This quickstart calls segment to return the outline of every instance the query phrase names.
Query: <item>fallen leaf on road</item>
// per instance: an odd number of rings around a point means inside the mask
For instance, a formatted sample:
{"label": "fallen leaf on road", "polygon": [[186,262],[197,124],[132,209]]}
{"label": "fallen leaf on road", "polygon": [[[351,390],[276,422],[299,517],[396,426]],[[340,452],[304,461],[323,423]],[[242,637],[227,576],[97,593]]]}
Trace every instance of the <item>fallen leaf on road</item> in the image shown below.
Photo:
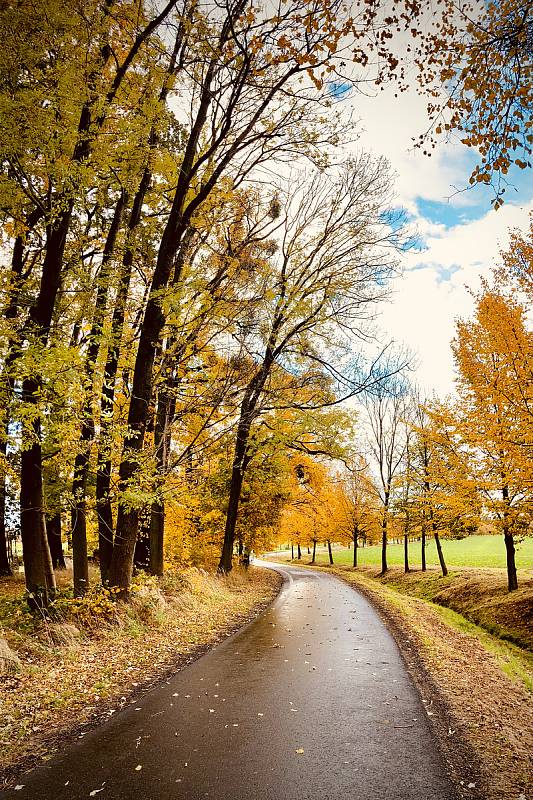
{"label": "fallen leaf on road", "polygon": [[296,755],[297,754],[304,754],[304,750],[303,748],[299,748],[295,750]]}
{"label": "fallen leaf on road", "polygon": [[135,768],[136,771],[138,771],[142,770],[142,765],[137,765]]}

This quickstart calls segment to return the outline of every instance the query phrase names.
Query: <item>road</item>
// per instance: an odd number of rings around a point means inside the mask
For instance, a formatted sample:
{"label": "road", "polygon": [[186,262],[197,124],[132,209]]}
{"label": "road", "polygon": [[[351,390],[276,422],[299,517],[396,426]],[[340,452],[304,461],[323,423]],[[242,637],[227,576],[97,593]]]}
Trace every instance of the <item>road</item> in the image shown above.
{"label": "road", "polygon": [[90,732],[42,766],[19,778],[19,788],[4,793],[17,800],[74,800],[91,797],[106,800],[201,800],[416,800],[451,800],[454,796],[432,736],[423,704],[409,677],[394,640],[366,599],[330,575],[282,566],[285,584],[275,603],[254,622]]}

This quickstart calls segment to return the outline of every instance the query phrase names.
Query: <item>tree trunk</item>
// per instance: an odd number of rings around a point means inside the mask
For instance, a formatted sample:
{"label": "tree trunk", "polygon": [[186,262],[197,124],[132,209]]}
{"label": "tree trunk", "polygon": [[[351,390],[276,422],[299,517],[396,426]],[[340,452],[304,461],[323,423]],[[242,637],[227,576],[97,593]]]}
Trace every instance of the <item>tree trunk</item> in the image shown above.
{"label": "tree trunk", "polygon": [[313,545],[312,558],[311,563],[314,564],[316,559],[316,548],[317,540],[315,539],[313,539]]}
{"label": "tree trunk", "polygon": [[89,583],[86,523],[86,486],[88,466],[88,452],[76,456],[75,467],[76,472],[73,483],[74,504],[71,515],[71,530],[72,552],[74,596],[81,597],[86,593]]}
{"label": "tree trunk", "polygon": [[509,592],[517,590],[518,588],[517,574],[515,560],[515,551],[514,538],[512,533],[505,531],[504,534],[504,539],[506,551],[506,560],[508,584],[508,590]]}
{"label": "tree trunk", "polygon": [[53,600],[56,592],[56,582],[52,560],[48,542],[45,517],[44,512],[41,515],[41,544],[45,575],[49,598]]}
{"label": "tree trunk", "polygon": [[329,560],[329,564],[332,565],[334,564],[332,552],[331,543],[329,539],[327,541]]}
{"label": "tree trunk", "polygon": [[93,388],[95,367],[99,353],[109,290],[110,262],[115,246],[127,197],[126,192],[121,192],[116,203],[112,221],[105,242],[90,331],[88,336],[89,342],[84,367],[86,381],[84,406],[82,412],[82,423],[80,437],[80,449],[75,458],[72,493],[74,500],[72,515],[72,539],[74,592],[75,596],[82,596],[88,587],[87,538],[86,523],[87,503],[86,499],[91,446],[94,439],[95,429],[93,414]]}
{"label": "tree trunk", "polygon": [[232,557],[239,503],[245,471],[249,461],[247,454],[248,443],[253,417],[254,407],[257,401],[266,377],[262,370],[250,383],[243,399],[241,406],[240,417],[237,431],[231,478],[223,547],[218,567],[218,572],[225,573],[231,571],[232,565]]}
{"label": "tree trunk", "polygon": [[[6,520],[6,477],[3,471],[0,476],[1,481],[0,490],[0,576],[10,576],[13,574],[9,558],[7,541]],[[5,460],[7,449],[7,441],[3,436],[0,442],[0,461]]]}
{"label": "tree trunk", "polygon": [[5,499],[0,496],[0,513],[2,517],[0,521],[0,576],[11,576],[13,573],[10,562],[9,557],[7,543],[7,538],[5,524],[5,512],[2,506],[2,499],[5,505]]}
{"label": "tree trunk", "polygon": [[433,528],[433,533],[437,550],[440,565],[443,577],[444,576],[445,578],[448,574],[448,570],[445,561],[442,549],[440,537],[437,530],[435,526]]}
{"label": "tree trunk", "polygon": [[[40,208],[31,210],[25,221],[25,232],[15,238],[11,261],[11,274],[8,280],[9,294],[3,313],[4,319],[14,321],[20,316],[20,297],[23,284],[22,275],[24,268],[24,246],[28,232],[34,229],[43,216],[43,212]],[[2,420],[2,429],[0,433],[0,463],[6,461],[10,410],[14,387],[14,379],[11,373],[11,368],[18,355],[20,344],[20,333],[16,329],[7,333],[6,352],[0,380],[0,386],[3,391],[0,400]],[[6,525],[7,485],[5,470],[0,467],[0,575],[11,576],[12,571],[8,553]]]}
{"label": "tree trunk", "polygon": [[96,486],[96,493],[98,528],[98,550],[102,585],[107,585],[109,580],[109,570],[113,547],[113,517],[110,497],[111,475],[112,466],[110,458],[105,458],[102,444],[100,442]]}
{"label": "tree trunk", "polygon": [[388,570],[387,559],[387,534],[388,514],[389,494],[387,493],[385,497],[384,510],[382,520],[382,539],[381,562],[381,574],[385,574]]}
{"label": "tree trunk", "polygon": [[134,565],[137,570],[149,571],[150,563],[150,552],[151,514],[147,519],[143,519],[139,527],[139,534],[135,543],[134,560]]}
{"label": "tree trunk", "polygon": [[[42,471],[41,429],[38,415],[32,423],[29,435],[31,443],[28,448],[24,443],[21,454],[20,487],[21,536],[24,548],[36,548],[34,553],[28,553],[24,556],[25,572],[27,564],[26,583],[32,605],[47,607],[49,590],[55,590],[54,580],[50,586],[46,586],[46,568],[50,557],[44,522]],[[30,310],[29,318],[36,336],[35,344],[40,348],[46,348],[57,294],[59,289],[64,250],[72,212],[72,201],[70,201],[54,227],[47,230],[47,247],[43,265],[38,295]],[[38,407],[41,379],[39,375],[25,378],[22,385],[23,402]]]}
{"label": "tree trunk", "polygon": [[508,584],[508,591],[510,592],[518,589],[518,585],[515,558],[515,551],[514,538],[509,526],[509,516],[507,510],[510,504],[509,499],[509,491],[508,486],[504,485],[502,489],[502,498],[506,506],[503,517],[503,529],[506,552],[506,560]]}
{"label": "tree trunk", "polygon": [[159,576],[163,575],[164,563],[164,501],[161,498],[152,504],[150,520],[150,551],[149,555],[150,573],[155,576]]}
{"label": "tree trunk", "polygon": [[291,560],[294,560],[294,546],[292,542],[291,545]]}
{"label": "tree trunk", "polygon": [[227,573],[231,571],[232,567],[232,561],[234,534],[238,513],[239,502],[244,475],[242,461],[239,461],[236,455],[233,467],[230,487],[230,491],[226,521],[224,541],[221,556],[218,567],[218,572],[223,573]]}
{"label": "tree trunk", "polygon": [[[158,399],[154,431],[154,441],[158,480],[161,484],[167,471],[172,439],[172,425],[175,415],[175,409],[176,405],[175,392],[177,385],[177,380],[175,374],[171,374],[161,388]],[[150,524],[150,539],[149,543],[150,549],[150,573],[156,575],[163,575],[163,563],[165,524],[165,511],[164,500],[161,494],[152,504],[151,514],[156,516]],[[153,560],[151,554],[152,546],[155,550]],[[189,481],[191,472],[189,468],[188,473]]]}
{"label": "tree trunk", "polygon": [[404,538],[404,572],[406,573],[410,572],[409,564],[408,551],[408,536],[406,533],[403,538]]}
{"label": "tree trunk", "polygon": [[[55,589],[55,581],[50,576],[49,564],[51,560],[44,525],[41,465],[40,425],[38,419],[34,424],[34,430],[37,441],[21,452],[21,463],[20,518],[26,588],[28,593],[28,601],[31,608],[41,610],[46,609]],[[28,379],[24,384],[26,389],[30,388]]]}
{"label": "tree trunk", "polygon": [[109,580],[109,572],[113,549],[113,517],[111,501],[111,478],[112,468],[110,439],[113,420],[116,378],[125,318],[125,314],[135,254],[134,233],[141,220],[143,204],[151,182],[151,171],[146,167],[134,199],[128,223],[128,237],[125,249],[111,324],[110,340],[104,372],[101,401],[100,435],[97,458],[96,501],[98,524],[99,555],[102,584],[106,585]]}
{"label": "tree trunk", "polygon": [[53,569],[66,569],[62,544],[61,525],[61,515],[58,511],[53,516],[46,519],[46,530]]}
{"label": "tree trunk", "polygon": [[301,560],[301,547],[299,541],[297,544],[297,559],[300,560]]}
{"label": "tree trunk", "polygon": [[421,567],[422,571],[426,571],[426,530],[425,525],[422,525],[421,534]]}
{"label": "tree trunk", "polygon": [[353,532],[353,568],[357,568],[358,564],[358,543],[359,533],[358,526],[355,526]]}

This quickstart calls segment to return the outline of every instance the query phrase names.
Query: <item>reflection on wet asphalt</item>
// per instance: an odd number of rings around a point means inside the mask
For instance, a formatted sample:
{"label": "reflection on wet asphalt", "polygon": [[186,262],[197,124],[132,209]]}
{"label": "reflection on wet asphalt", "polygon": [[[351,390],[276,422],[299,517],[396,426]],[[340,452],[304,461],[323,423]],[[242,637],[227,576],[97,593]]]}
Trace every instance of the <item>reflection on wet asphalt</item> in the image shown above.
{"label": "reflection on wet asphalt", "polygon": [[8,798],[44,800],[76,800],[91,797],[107,800],[169,800],[210,798],[223,800],[451,800],[454,796],[430,731],[423,704],[408,675],[394,641],[369,603],[352,589],[329,575],[282,567],[286,582],[276,602],[255,622],[121,711],[50,761],[20,779],[21,789],[5,792]]}

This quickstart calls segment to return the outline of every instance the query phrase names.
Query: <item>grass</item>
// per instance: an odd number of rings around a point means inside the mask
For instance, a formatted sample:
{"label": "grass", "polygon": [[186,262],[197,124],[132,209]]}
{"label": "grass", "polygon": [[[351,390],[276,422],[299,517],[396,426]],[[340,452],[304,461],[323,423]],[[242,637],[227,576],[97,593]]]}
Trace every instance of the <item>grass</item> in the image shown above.
{"label": "grass", "polygon": [[[443,539],[442,543],[445,559],[448,567],[496,568],[505,569],[506,559],[503,536],[480,535],[467,537],[461,540]],[[517,545],[516,559],[517,569],[533,569],[533,537],[529,537]],[[374,545],[358,549],[358,562],[359,566],[377,567],[381,566],[381,545]],[[403,565],[403,544],[389,543],[387,550],[387,559],[389,566]],[[333,551],[334,564],[351,566],[353,561],[353,549],[337,547]],[[421,549],[420,542],[415,541],[409,543],[409,565],[416,568],[421,566]],[[434,540],[429,538],[426,549],[427,566],[439,566]],[[328,564],[328,556],[326,548],[317,548],[316,564]],[[290,561],[290,550],[281,552],[278,556],[285,556]],[[308,560],[305,547],[301,553],[304,560]]]}
{"label": "grass", "polygon": [[439,607],[438,612],[443,621],[451,627],[461,632],[474,636],[481,642],[485,649],[493,654],[503,672],[513,680],[521,682],[528,691],[533,693],[533,657],[526,653],[519,647],[510,643],[504,642],[479,626],[469,621],[462,615],[448,608]]}

